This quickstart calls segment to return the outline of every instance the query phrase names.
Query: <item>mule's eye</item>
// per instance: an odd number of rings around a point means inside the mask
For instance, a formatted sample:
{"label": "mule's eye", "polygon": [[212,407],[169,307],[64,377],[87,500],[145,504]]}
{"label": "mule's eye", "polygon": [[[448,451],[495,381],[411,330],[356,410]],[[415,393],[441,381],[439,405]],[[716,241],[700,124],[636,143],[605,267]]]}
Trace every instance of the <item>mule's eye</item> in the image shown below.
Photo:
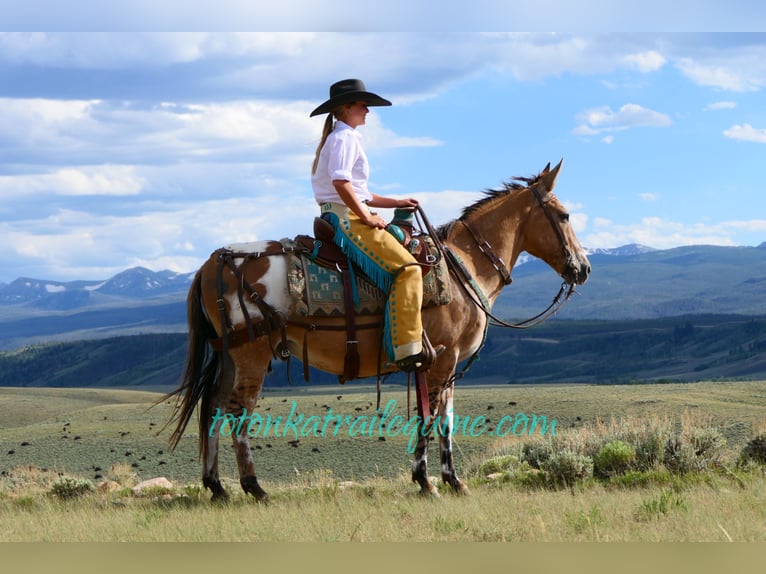
{"label": "mule's eye", "polygon": [[570,217],[569,214],[570,213],[563,212],[565,213],[561,213],[559,217],[562,222],[568,222]]}

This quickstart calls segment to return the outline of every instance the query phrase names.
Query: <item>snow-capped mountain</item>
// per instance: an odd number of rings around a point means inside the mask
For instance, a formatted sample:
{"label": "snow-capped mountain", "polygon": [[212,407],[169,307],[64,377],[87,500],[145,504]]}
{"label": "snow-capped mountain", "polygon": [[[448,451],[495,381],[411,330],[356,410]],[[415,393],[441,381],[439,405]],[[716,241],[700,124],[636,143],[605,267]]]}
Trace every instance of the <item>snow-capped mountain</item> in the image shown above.
{"label": "snow-capped mountain", "polygon": [[629,244],[627,245],[621,246],[614,248],[598,248],[592,249],[588,248],[584,248],[588,255],[600,255],[623,256],[630,256],[639,255],[656,251],[657,249],[639,244]]}
{"label": "snow-capped mountain", "polygon": [[79,281],[65,282],[27,278],[19,278],[9,284],[0,286],[0,305],[30,305],[35,307],[53,309],[69,309],[101,302],[106,298],[142,299],[175,293],[186,294],[194,273],[183,274],[165,270],[156,272],[140,267],[136,267],[122,272],[105,281]]}
{"label": "snow-capped mountain", "polygon": [[95,287],[102,282],[92,281],[84,281],[64,282],[44,280],[22,277],[17,279],[9,284],[0,287],[0,304],[9,305],[25,303],[32,301],[36,301],[67,292],[85,292]]}
{"label": "snow-capped mountain", "polygon": [[195,273],[178,273],[167,270],[155,272],[142,267],[136,267],[120,273],[96,287],[94,291],[101,293],[126,297],[144,297],[182,291],[186,293]]}

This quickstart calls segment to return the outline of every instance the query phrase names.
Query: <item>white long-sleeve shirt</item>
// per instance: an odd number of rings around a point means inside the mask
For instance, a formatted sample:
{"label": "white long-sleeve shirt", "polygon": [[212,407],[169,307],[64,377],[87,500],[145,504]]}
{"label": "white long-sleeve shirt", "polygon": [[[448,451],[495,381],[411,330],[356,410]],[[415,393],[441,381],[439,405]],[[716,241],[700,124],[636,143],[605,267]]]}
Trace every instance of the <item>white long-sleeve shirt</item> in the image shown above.
{"label": "white long-sleeve shirt", "polygon": [[337,121],[333,130],[328,136],[320,153],[316,171],[312,176],[312,185],[316,201],[320,203],[329,202],[343,204],[343,200],[338,194],[332,182],[336,180],[345,180],[350,182],[354,191],[361,202],[372,200],[372,194],[368,191],[369,167],[369,162],[362,145],[362,136],[353,128],[341,121]]}

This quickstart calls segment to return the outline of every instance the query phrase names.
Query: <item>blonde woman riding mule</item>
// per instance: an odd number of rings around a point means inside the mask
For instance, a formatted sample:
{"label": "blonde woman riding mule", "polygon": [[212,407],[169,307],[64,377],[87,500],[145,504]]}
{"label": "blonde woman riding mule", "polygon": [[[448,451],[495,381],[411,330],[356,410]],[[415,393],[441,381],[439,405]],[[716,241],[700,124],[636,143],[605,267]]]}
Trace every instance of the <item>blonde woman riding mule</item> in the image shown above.
{"label": "blonde woman riding mule", "polygon": [[368,188],[369,162],[362,145],[362,139],[356,128],[365,124],[369,106],[390,106],[391,102],[367,91],[361,80],[349,79],[334,83],[330,88],[330,98],[315,109],[310,116],[328,113],[312,168],[312,187],[323,216],[335,229],[334,241],[351,261],[366,273],[384,293],[390,293],[384,315],[384,346],[388,359],[400,369],[409,371],[429,366],[434,356],[427,342],[424,349],[421,315],[422,295],[421,271],[414,258],[391,233],[386,231],[387,222],[369,208],[414,208],[418,206],[416,198],[394,199],[371,193]]}
{"label": "blonde woman riding mule", "polygon": [[[503,288],[511,283],[511,273],[520,254],[526,252],[546,262],[563,280],[562,290],[585,283],[592,269],[570,223],[569,214],[553,192],[562,163],[527,178],[515,178],[464,209],[461,216],[432,233],[449,268],[450,302],[420,310],[422,272],[387,239],[393,235],[367,207],[414,206],[415,200],[393,200],[366,193],[359,180],[367,182],[362,149],[357,144],[353,124],[364,119],[367,105],[388,105],[388,101],[364,90],[364,85],[356,80],[331,89],[331,98],[312,113],[337,113],[335,129],[324,137],[318,149],[313,178],[315,193],[335,232],[334,239],[374,282],[389,276],[390,290],[384,317],[358,326],[355,343],[359,351],[357,376],[363,378],[404,369],[425,369],[428,408],[440,422],[438,434],[441,477],[456,493],[468,493],[455,470],[452,447],[454,382],[459,378],[458,365],[476,356],[485,341],[493,304]],[[254,411],[271,359],[294,355],[320,370],[339,375],[345,373],[344,350],[348,344],[346,317],[300,315],[288,287],[289,258],[296,256],[278,241],[265,241],[217,249],[195,275],[187,300],[189,343],[184,374],[179,388],[170,395],[177,399],[171,445],[177,445],[191,419],[198,413],[203,485],[211,490],[214,500],[227,497],[218,471],[219,433],[211,431],[222,414],[236,419]],[[248,432],[230,432],[237,460],[241,487],[261,502],[269,498],[257,479]],[[427,451],[434,429],[420,420],[411,474],[423,494],[437,494],[428,478]],[[355,161],[333,158],[327,145],[349,146]],[[420,338],[425,332],[439,353],[424,353]],[[358,252],[369,253],[371,241],[374,265],[361,260]],[[344,143],[332,143],[334,137],[349,139]]]}

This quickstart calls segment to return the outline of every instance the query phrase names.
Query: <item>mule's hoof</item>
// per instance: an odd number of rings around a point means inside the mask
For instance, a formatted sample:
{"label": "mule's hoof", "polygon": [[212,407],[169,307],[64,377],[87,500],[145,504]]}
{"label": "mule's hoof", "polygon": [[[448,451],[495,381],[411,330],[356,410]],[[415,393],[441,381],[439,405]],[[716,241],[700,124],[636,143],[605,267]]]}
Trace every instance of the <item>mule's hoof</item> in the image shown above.
{"label": "mule's hoof", "polygon": [[265,504],[269,503],[269,495],[262,488],[259,484],[255,476],[247,476],[241,478],[240,481],[242,487],[245,493],[250,494],[255,498],[257,502]]}
{"label": "mule's hoof", "polygon": [[419,495],[424,498],[432,499],[433,500],[440,499],[441,495],[435,487],[430,489],[422,489],[419,491]]}
{"label": "mule's hoof", "polygon": [[221,491],[219,492],[214,492],[211,497],[211,502],[216,503],[229,503],[229,494],[225,491]]}
{"label": "mule's hoof", "polygon": [[463,496],[470,496],[471,493],[469,488],[468,488],[465,484],[461,483],[457,486],[453,488],[452,492],[456,495]]}

